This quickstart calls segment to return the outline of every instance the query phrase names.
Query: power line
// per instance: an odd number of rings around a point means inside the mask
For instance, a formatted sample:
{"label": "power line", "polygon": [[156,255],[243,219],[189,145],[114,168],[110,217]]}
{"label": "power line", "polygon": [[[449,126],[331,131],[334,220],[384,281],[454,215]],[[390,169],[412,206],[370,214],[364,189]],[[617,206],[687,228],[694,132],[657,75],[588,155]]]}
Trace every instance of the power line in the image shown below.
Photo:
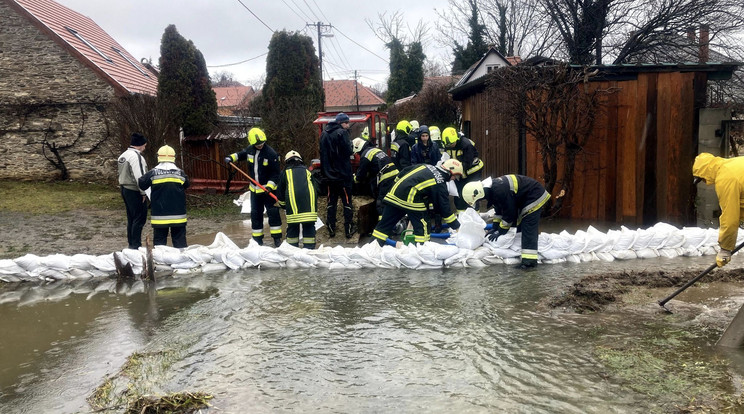
{"label": "power line", "polygon": [[386,63],[390,62],[386,59],[378,55],[365,47],[352,39],[342,32],[339,28],[334,25],[330,25],[335,29],[343,36],[356,45],[375,56],[382,60]]}
{"label": "power line", "polygon": [[304,22],[308,20],[307,18],[302,16],[293,8],[284,0],[281,1],[298,17]]}
{"label": "power line", "polygon": [[240,0],[236,0],[247,10],[258,20],[268,29],[272,32],[276,32],[270,27],[262,20],[249,8]]}
{"label": "power line", "polygon": [[265,53],[255,57],[251,58],[238,62],[220,65],[218,65],[206,66],[209,68],[218,68],[223,67],[232,66],[248,62],[259,58],[267,55],[269,53],[267,52]]}

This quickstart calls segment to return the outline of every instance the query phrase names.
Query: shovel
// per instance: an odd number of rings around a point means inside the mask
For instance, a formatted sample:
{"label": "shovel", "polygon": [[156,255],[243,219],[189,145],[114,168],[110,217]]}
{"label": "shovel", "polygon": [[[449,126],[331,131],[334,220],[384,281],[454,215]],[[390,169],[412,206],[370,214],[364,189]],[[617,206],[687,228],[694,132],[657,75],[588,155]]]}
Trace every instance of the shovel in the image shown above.
{"label": "shovel", "polygon": [[[669,296],[659,301],[658,304],[667,311],[671,313],[671,311],[665,307],[665,304],[673,298],[688,288],[710,272],[718,266],[714,263],[697,276],[689,281],[675,292]],[[744,246],[744,242],[732,250],[732,256]]]}
{"label": "shovel", "polygon": [[255,185],[266,192],[277,202],[278,202],[278,198],[272,193],[254,179],[249,175],[242,170],[233,163],[230,163],[230,167],[231,166],[247,178]]}

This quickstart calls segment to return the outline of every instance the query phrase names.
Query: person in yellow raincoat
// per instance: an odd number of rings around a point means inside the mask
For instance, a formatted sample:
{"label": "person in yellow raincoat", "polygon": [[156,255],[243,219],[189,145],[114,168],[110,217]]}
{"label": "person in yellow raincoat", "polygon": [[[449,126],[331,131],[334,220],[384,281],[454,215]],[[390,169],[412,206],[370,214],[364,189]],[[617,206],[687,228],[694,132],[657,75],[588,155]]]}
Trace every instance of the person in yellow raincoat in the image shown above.
{"label": "person in yellow raincoat", "polygon": [[722,267],[731,260],[732,251],[735,247],[740,222],[744,217],[744,157],[739,157],[727,159],[715,156],[709,153],[701,153],[695,159],[692,170],[696,182],[703,181],[708,185],[715,185],[715,189],[721,210],[721,215],[719,219],[719,241],[720,250],[716,258],[717,267]]}

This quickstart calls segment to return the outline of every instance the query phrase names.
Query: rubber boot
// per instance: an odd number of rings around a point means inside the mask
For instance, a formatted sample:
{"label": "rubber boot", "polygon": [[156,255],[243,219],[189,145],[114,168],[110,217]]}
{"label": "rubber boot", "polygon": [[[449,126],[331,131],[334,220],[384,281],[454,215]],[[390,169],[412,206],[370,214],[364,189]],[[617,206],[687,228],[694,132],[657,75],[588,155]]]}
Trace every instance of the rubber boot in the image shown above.
{"label": "rubber boot", "polygon": [[335,237],[335,225],[329,225],[327,226],[329,237],[331,238]]}
{"label": "rubber boot", "polygon": [[537,260],[535,259],[522,259],[521,263],[517,266],[517,268],[522,269],[528,269],[535,268],[537,265]]}
{"label": "rubber boot", "polygon": [[353,224],[349,223],[346,223],[345,226],[345,235],[347,239],[351,238],[356,231],[354,228]]}
{"label": "rubber boot", "polygon": [[279,247],[280,246],[282,241],[281,237],[275,237],[276,238],[273,238],[275,247]]}

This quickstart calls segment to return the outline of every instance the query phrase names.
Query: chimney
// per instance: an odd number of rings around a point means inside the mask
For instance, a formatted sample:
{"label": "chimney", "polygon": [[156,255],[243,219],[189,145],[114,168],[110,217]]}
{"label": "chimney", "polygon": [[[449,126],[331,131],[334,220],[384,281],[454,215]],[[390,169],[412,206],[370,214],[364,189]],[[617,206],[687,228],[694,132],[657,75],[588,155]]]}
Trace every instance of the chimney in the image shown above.
{"label": "chimney", "polygon": [[699,56],[699,63],[706,63],[709,59],[709,25],[700,25]]}
{"label": "chimney", "polygon": [[686,32],[687,37],[688,41],[692,44],[694,44],[696,40],[696,29],[693,25],[693,27],[689,27]]}

